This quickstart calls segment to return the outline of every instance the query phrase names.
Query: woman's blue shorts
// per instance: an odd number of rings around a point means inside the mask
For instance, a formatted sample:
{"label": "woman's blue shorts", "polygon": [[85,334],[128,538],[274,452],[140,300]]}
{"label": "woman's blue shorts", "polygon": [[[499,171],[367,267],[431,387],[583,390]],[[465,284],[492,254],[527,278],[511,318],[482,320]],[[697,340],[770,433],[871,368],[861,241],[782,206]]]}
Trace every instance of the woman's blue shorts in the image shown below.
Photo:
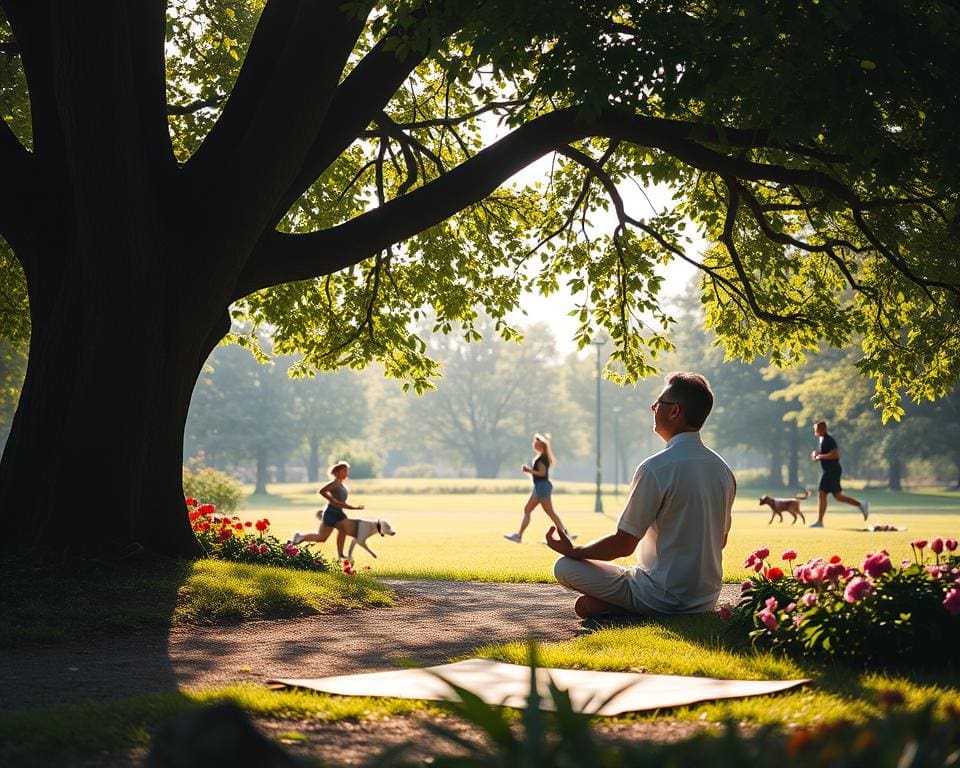
{"label": "woman's blue shorts", "polygon": [[343,510],[329,505],[324,511],[322,517],[322,523],[330,527],[335,527],[337,523],[347,518],[347,516]]}
{"label": "woman's blue shorts", "polygon": [[533,494],[539,499],[549,499],[551,496],[553,487],[551,481],[544,479],[536,479],[534,482],[534,487]]}

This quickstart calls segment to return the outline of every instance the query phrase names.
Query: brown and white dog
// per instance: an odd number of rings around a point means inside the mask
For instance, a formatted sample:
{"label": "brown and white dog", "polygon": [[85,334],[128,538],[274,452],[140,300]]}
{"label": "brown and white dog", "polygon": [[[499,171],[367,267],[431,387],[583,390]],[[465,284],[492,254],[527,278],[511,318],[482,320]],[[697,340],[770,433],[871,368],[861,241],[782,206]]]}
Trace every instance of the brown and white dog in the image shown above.
{"label": "brown and white dog", "polygon": [[807,498],[810,494],[806,489],[802,495],[798,494],[793,498],[789,499],[783,498],[775,498],[768,495],[763,496],[759,499],[759,503],[769,505],[772,510],[771,518],[768,522],[768,525],[772,523],[775,517],[779,517],[781,522],[783,522],[783,513],[788,511],[793,517],[792,525],[797,522],[798,515],[801,521],[805,523],[805,518],[800,508],[800,501]]}
{"label": "brown and white dog", "polygon": [[354,539],[350,544],[347,554],[347,559],[352,560],[355,547],[359,545],[376,559],[377,555],[367,545],[368,538],[375,534],[382,536],[394,536],[395,532],[387,521],[378,519],[374,521],[347,518],[346,534]]}

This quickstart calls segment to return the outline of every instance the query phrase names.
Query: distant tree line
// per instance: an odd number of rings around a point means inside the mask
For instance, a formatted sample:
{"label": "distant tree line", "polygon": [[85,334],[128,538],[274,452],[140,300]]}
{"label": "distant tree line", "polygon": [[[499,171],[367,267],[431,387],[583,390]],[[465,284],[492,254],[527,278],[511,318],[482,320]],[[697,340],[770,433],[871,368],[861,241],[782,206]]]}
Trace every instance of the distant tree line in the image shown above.
{"label": "distant tree line", "polygon": [[[185,456],[242,474],[262,493],[269,482],[283,482],[296,467],[296,478],[319,483],[330,460],[346,457],[355,465],[354,475],[510,477],[528,456],[530,436],[536,431],[552,432],[561,465],[558,477],[571,480],[593,480],[596,450],[596,347],[561,355],[550,329],[542,324],[523,329],[523,344],[501,340],[490,322],[477,321],[483,341],[467,345],[457,336],[431,335],[429,353],[444,364],[438,387],[419,397],[404,390],[375,367],[359,372],[347,369],[306,378],[290,378],[298,360],[282,355],[260,364],[249,351],[237,346],[219,347],[212,355],[196,386],[187,427]],[[704,333],[698,300],[692,291],[677,300],[676,348],[658,360],[661,370],[687,369],[702,371],[712,383],[718,399],[707,428],[708,440],[737,468],[769,488],[801,488],[817,481],[817,468],[806,459],[814,443],[812,423],[824,417],[841,440],[844,465],[850,475],[899,490],[910,462],[927,476],[960,486],[960,395],[955,391],[939,401],[910,406],[901,421],[882,424],[869,381],[857,375],[855,352],[826,348],[799,367],[782,371],[763,359],[747,363],[726,359],[710,333]],[[628,482],[637,461],[662,445],[653,432],[649,407],[662,383],[656,375],[633,387],[601,381],[601,448],[604,482]]]}

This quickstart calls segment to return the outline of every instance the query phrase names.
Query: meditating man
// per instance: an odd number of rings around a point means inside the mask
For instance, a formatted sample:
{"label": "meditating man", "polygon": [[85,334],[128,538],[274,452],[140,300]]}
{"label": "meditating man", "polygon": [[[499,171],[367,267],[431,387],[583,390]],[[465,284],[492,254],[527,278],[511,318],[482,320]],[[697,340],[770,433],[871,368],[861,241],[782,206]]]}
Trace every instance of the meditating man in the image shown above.
{"label": "meditating man", "polygon": [[[667,443],[664,449],[643,461],[636,470],[616,532],[582,546],[574,546],[568,537],[553,527],[547,532],[546,543],[561,555],[554,568],[558,583],[580,594],[574,609],[581,618],[622,611],[647,615],[693,613],[714,609],[722,585],[722,553],[731,524],[731,512],[736,489],[735,477],[725,461],[702,443],[699,431],[713,407],[713,394],[707,379],[696,373],[678,372],[667,375],[662,391],[652,406],[655,432]],[[628,569],[608,562],[637,551],[637,565]]]}

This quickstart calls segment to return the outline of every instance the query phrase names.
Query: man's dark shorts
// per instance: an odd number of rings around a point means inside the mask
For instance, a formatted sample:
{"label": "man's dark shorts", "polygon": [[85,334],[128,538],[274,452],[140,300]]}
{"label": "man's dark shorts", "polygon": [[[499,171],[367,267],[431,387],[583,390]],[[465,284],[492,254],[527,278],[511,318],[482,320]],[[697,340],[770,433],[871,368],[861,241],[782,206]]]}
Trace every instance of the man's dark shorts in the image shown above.
{"label": "man's dark shorts", "polygon": [[819,486],[819,490],[829,493],[837,493],[841,492],[841,480],[842,470],[838,467],[825,470],[822,475]]}

